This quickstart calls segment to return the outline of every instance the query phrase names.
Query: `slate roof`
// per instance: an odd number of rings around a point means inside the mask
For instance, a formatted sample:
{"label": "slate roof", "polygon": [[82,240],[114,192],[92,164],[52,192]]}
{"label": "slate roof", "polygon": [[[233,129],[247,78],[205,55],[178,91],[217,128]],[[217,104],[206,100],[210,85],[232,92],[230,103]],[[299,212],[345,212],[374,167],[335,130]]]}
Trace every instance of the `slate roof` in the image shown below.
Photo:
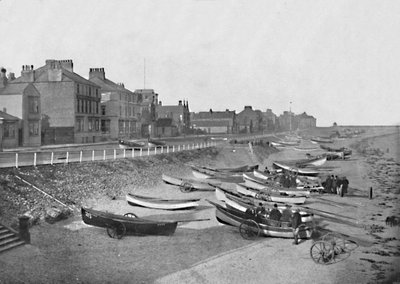
{"label": "slate roof", "polygon": [[0,96],[3,95],[19,95],[23,93],[23,92],[30,83],[14,83],[14,81],[10,82],[12,83],[7,84],[5,88],[1,90],[0,91]]}
{"label": "slate roof", "polygon": [[4,119],[2,120],[15,121],[19,121],[20,119],[16,117],[2,111],[0,111],[0,118]]}

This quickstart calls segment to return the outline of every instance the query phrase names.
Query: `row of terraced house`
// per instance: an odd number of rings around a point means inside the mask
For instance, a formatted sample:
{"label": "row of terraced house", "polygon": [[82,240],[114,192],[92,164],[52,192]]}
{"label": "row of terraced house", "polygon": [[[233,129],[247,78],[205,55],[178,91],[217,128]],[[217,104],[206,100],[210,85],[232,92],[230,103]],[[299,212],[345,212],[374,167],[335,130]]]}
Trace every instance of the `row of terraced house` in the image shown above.
{"label": "row of terraced house", "polygon": [[175,136],[194,133],[253,133],[289,129],[288,123],[289,119],[293,129],[315,127],[317,119],[306,114],[296,115],[288,111],[278,117],[269,108],[265,112],[254,110],[248,105],[238,114],[234,111],[207,111],[196,113],[190,113],[188,100],[179,100],[176,105],[163,105],[154,89],[138,89],[131,91],[125,87],[123,83],[116,83],[106,77],[104,68],[89,68],[88,79],[75,73],[72,60],[56,60],[50,59],[45,61],[45,65],[35,69],[33,65],[22,65],[21,75],[17,79],[13,73],[6,74],[6,70],[2,68],[0,74],[0,149],[23,147],[37,147],[42,145],[57,144],[90,143],[122,139]]}

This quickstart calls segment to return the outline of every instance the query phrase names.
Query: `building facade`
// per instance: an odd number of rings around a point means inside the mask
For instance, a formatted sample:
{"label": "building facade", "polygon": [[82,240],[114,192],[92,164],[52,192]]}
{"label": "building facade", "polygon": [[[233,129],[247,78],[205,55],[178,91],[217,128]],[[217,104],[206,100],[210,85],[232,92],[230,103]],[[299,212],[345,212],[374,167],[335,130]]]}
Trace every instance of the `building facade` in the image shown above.
{"label": "building facade", "polygon": [[141,136],[141,125],[140,121],[141,117],[141,110],[139,102],[139,95],[125,88],[123,83],[116,83],[106,78],[104,68],[90,68],[89,73],[89,80],[99,86],[100,86],[101,100],[101,117],[100,128],[104,139],[123,139],[136,138]]}
{"label": "building facade", "polygon": [[5,112],[1,111],[0,112],[0,152],[4,149],[10,148],[14,148],[18,147],[19,141],[20,140],[19,135],[20,119]]}
{"label": "building facade", "polygon": [[262,112],[259,110],[253,110],[251,106],[245,106],[243,111],[237,114],[237,119],[236,117],[238,128],[239,133],[254,133],[262,131]]}
{"label": "building facade", "polygon": [[190,120],[190,116],[189,105],[187,101],[178,100],[178,105],[168,105],[164,106],[160,101],[159,103],[156,97],[156,104],[155,108],[156,118],[159,119],[164,118],[168,118],[172,119],[172,124],[177,127],[178,135],[186,134],[189,132],[191,124]]}
{"label": "building facade", "polygon": [[228,109],[225,111],[214,111],[211,109],[207,112],[191,113],[191,124],[193,129],[199,129],[207,133],[224,133],[229,134],[237,132],[236,115],[235,111],[229,111]]}

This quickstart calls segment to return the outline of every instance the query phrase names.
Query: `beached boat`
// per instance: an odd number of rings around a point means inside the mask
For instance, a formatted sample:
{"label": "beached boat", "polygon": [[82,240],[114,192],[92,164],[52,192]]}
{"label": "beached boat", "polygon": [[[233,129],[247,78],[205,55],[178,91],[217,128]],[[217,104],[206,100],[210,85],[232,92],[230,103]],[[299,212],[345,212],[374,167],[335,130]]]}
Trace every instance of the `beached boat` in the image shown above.
{"label": "beached boat", "polygon": [[322,166],[327,160],[326,156],[315,156],[317,157],[312,157],[304,159],[287,160],[283,161],[276,161],[277,163],[282,164],[289,166],[292,166],[301,168],[313,166],[318,167],[318,166]]}
{"label": "beached boat", "polygon": [[[263,216],[257,216],[231,208],[226,208],[216,203],[209,201],[216,209],[216,218],[220,223],[232,226],[239,227],[239,228],[244,226],[241,224],[246,224],[246,221],[251,220],[256,223],[254,228],[257,232],[256,231],[256,235],[260,235],[266,237],[294,238],[293,233],[290,222],[281,222],[262,217]],[[307,239],[311,237],[312,231],[312,227],[304,226],[300,228],[299,235],[299,239]]]}
{"label": "beached boat", "polygon": [[293,149],[297,151],[301,151],[306,152],[318,150],[318,147],[302,147],[296,146],[291,149]]}
{"label": "beached boat", "polygon": [[286,165],[282,163],[277,162],[273,162],[273,168],[276,169],[281,170],[285,170],[290,172],[301,176],[316,177],[319,175],[319,171],[314,170],[310,169],[299,168],[294,166]]}
{"label": "beached boat", "polygon": [[[249,209],[255,209],[258,205],[259,207],[260,203],[256,204],[250,199],[236,196],[232,194],[226,193],[225,192],[226,197],[225,204],[227,208],[234,208],[243,212],[245,212]],[[304,223],[307,222],[312,222],[314,219],[314,214],[302,210],[298,213],[300,213],[302,222]],[[264,207],[268,210],[272,209],[274,207],[273,204],[268,202],[269,203],[261,203],[263,207]],[[278,205],[277,209],[282,212],[287,207],[284,205]],[[296,208],[292,208],[292,213],[294,212]]]}
{"label": "beached boat", "polygon": [[310,190],[306,189],[303,188],[305,187],[297,188],[298,187],[288,188],[282,187],[272,184],[268,181],[263,180],[257,177],[252,174],[243,174],[244,181],[244,185],[247,187],[263,192],[268,192],[272,190],[276,192],[284,193],[291,196],[302,196],[309,197],[310,195]]}
{"label": "beached boat", "polygon": [[338,148],[334,148],[323,145],[320,145],[320,148],[329,152],[343,153],[344,156],[351,156],[352,152],[352,150],[345,147]]}
{"label": "beached boat", "polygon": [[153,197],[149,197],[127,193],[126,198],[128,204],[136,206],[140,206],[149,208],[158,209],[169,210],[173,210],[193,208],[199,206],[198,201],[201,199],[162,199]]}
{"label": "beached boat", "polygon": [[231,178],[236,180],[241,178],[242,172],[226,172],[211,170],[204,167],[199,167],[195,166],[191,166],[193,176],[198,179],[229,179]]}
{"label": "beached boat", "polygon": [[167,145],[165,141],[152,139],[148,139],[148,146],[151,147],[156,147],[165,146]]}
{"label": "beached boat", "polygon": [[121,239],[124,235],[173,235],[177,227],[178,222],[174,221],[160,221],[137,218],[133,213],[128,213],[124,215],[120,215],[82,207],[81,209],[82,219],[85,224],[100,227],[107,228],[107,232],[110,237]]}
{"label": "beached boat", "polygon": [[146,144],[140,141],[133,141],[119,140],[119,148],[123,149],[130,148],[142,148],[146,146]]}
{"label": "beached boat", "polygon": [[183,178],[175,177],[164,174],[162,174],[162,179],[165,183],[175,185],[180,187],[184,190],[181,190],[187,192],[195,190],[208,191],[214,191],[214,187],[205,182],[200,181],[187,178]]}
{"label": "beached boat", "polygon": [[331,143],[335,142],[330,138],[320,137],[313,137],[309,140],[311,140],[311,142],[316,143]]}

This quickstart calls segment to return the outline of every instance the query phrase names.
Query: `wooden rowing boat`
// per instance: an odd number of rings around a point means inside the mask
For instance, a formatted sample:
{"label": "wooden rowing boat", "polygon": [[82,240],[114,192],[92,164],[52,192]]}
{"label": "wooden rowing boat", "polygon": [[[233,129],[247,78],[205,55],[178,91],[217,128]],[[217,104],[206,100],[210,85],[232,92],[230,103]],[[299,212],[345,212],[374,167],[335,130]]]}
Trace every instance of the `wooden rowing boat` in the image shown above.
{"label": "wooden rowing boat", "polygon": [[126,198],[129,205],[139,206],[156,209],[171,210],[175,210],[193,208],[199,206],[198,201],[201,199],[162,199],[153,197],[149,197],[127,193]]}
{"label": "wooden rowing boat", "polygon": [[146,146],[146,144],[140,141],[133,141],[119,140],[119,148],[123,149],[132,148],[142,148]]}
{"label": "wooden rowing boat", "polygon": [[214,187],[209,184],[208,183],[192,179],[186,178],[180,178],[171,176],[164,174],[162,174],[162,179],[165,183],[183,187],[188,188],[191,190],[212,191],[214,191]]}
{"label": "wooden rowing boat", "polygon": [[[249,209],[254,209],[258,206],[260,205],[260,201],[258,204],[254,204],[254,201],[248,198],[239,197],[229,193],[225,193],[226,197],[225,204],[228,209],[230,207],[245,212]],[[302,210],[301,212],[300,210],[301,219],[303,223],[308,222],[312,222],[314,219],[314,214],[310,213],[306,211]],[[261,203],[265,208],[269,210],[273,208],[273,204],[269,202],[261,202]],[[276,208],[282,213],[282,211],[287,207],[284,205],[280,205]],[[292,212],[293,214],[296,208],[292,208]]]}
{"label": "wooden rowing boat", "polygon": [[[226,208],[216,203],[209,201],[216,209],[216,218],[220,223],[232,226],[239,227],[247,220],[254,220],[257,224],[257,228],[261,236],[268,237],[294,238],[293,232],[291,226],[289,222],[281,222],[262,217],[258,215],[257,216],[231,208]],[[312,231],[311,227],[304,226],[300,228],[299,235],[299,239],[307,239],[311,237]]]}
{"label": "wooden rowing boat", "polygon": [[163,141],[162,140],[148,139],[148,146],[151,147],[155,147],[166,146],[166,143]]}
{"label": "wooden rowing boat", "polygon": [[314,170],[310,169],[299,168],[294,166],[292,166],[277,162],[273,162],[273,168],[275,169],[282,170],[280,171],[285,170],[290,172],[301,176],[316,177],[319,175],[319,171]]}
{"label": "wooden rowing boat", "polygon": [[[158,221],[139,218],[135,218],[135,215],[130,213],[124,215],[120,215],[82,207],[81,210],[82,218],[84,223],[89,225],[106,228],[110,237],[120,238],[125,235],[173,235],[177,227],[178,222],[174,221]],[[134,217],[127,217],[132,216]]]}

